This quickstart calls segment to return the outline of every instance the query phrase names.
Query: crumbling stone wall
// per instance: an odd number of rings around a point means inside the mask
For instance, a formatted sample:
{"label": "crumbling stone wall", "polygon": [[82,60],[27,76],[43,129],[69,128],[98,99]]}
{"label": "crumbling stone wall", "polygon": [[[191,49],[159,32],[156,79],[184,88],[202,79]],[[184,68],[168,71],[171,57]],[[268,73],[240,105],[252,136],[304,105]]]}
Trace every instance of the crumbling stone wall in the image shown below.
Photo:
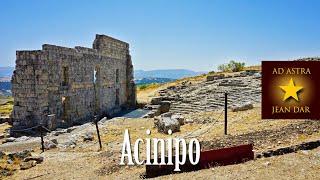
{"label": "crumbling stone wall", "polygon": [[16,68],[12,77],[12,91],[14,99],[14,105],[12,115],[14,129],[30,127],[41,124],[46,126],[51,129],[62,126],[69,126],[82,123],[92,119],[94,115],[111,115],[118,112],[124,108],[131,108],[135,107],[136,99],[135,85],[133,79],[133,68],[130,54],[129,53],[129,44],[105,35],[97,35],[92,48],[81,47],[69,48],[45,44],[42,46],[42,50],[30,51],[16,51]]}

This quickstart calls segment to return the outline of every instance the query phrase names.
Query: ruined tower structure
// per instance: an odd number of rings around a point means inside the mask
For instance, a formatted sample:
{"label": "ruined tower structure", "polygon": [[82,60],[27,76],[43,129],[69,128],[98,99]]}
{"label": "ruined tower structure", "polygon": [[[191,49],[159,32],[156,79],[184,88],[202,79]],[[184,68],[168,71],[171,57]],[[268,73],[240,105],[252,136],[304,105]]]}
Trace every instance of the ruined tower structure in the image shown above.
{"label": "ruined tower structure", "polygon": [[50,129],[54,129],[58,127],[66,127],[90,121],[96,115],[103,116],[115,114],[125,108],[131,108],[135,107],[136,99],[135,85],[133,80],[133,68],[130,54],[129,53],[129,44],[105,35],[96,35],[92,48],[80,47],[70,48],[44,44],[42,50],[22,51],[16,51],[16,65],[14,73],[12,77],[12,91],[14,99],[14,105],[11,117],[12,119],[13,129],[22,129],[39,125],[43,125]]}

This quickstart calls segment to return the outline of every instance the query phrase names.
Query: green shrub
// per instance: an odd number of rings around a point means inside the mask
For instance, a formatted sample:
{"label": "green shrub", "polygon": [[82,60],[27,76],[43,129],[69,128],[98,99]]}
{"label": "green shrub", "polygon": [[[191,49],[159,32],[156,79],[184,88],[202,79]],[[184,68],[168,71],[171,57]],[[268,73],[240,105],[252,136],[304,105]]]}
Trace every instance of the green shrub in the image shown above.
{"label": "green shrub", "polygon": [[215,74],[217,72],[213,71],[211,71],[207,74]]}
{"label": "green shrub", "polygon": [[146,88],[149,86],[147,84],[144,84],[137,87],[141,90],[147,89]]}
{"label": "green shrub", "polygon": [[222,72],[238,72],[244,70],[245,64],[244,62],[237,62],[233,60],[232,60],[227,64],[222,64],[218,66],[218,70]]}

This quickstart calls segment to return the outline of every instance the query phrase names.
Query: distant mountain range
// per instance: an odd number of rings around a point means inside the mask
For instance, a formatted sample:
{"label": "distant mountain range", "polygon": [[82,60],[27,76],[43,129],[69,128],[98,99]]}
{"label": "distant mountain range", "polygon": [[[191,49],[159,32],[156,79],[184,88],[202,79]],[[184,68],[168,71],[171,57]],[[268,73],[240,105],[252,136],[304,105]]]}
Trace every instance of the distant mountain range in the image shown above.
{"label": "distant mountain range", "polygon": [[10,82],[11,80],[11,76],[7,76],[9,77],[0,77],[0,82]]}
{"label": "distant mountain range", "polygon": [[[186,77],[194,76],[202,74],[207,72],[198,72],[190,70],[184,69],[160,69],[158,70],[152,70],[148,71],[142,70],[135,70],[134,73],[135,79],[150,78],[161,78],[178,79]],[[14,67],[0,67],[0,77],[11,77],[13,73],[14,69]]]}
{"label": "distant mountain range", "polygon": [[154,83],[164,83],[168,82],[173,81],[176,79],[164,78],[142,78],[140,79],[135,79],[136,86],[137,85],[149,84]]}
{"label": "distant mountain range", "polygon": [[[186,77],[194,76],[202,74],[207,72],[196,72],[191,70],[183,69],[162,69],[158,70],[149,70],[151,71],[138,70],[134,71],[134,73],[135,81],[137,85],[142,84],[159,83],[163,83]],[[2,90],[7,90],[11,89],[11,87],[10,80],[14,70],[14,67],[0,67],[0,82],[1,82],[0,86]]]}
{"label": "distant mountain range", "polygon": [[162,69],[160,70],[152,70],[148,71],[140,70],[136,70],[134,71],[134,75],[135,79],[150,78],[163,78],[174,79],[178,79],[186,77],[194,76],[202,74],[207,72],[196,72],[191,70],[183,69]]}

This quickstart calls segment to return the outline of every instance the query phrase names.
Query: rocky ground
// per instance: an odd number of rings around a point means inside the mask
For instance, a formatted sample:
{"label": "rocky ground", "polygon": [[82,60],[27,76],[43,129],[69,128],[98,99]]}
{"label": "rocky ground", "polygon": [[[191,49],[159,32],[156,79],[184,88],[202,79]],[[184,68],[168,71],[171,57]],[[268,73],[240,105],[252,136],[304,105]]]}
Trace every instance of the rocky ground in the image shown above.
{"label": "rocky ground", "polygon": [[186,85],[182,86],[170,87],[160,92],[160,95],[163,96],[175,97],[171,103],[170,112],[177,113],[186,113],[195,112],[212,111],[224,107],[225,94],[223,93],[228,93],[228,106],[231,107],[235,104],[249,101],[255,103],[260,102],[261,96],[261,84],[260,79],[255,78],[251,76],[245,77],[237,77],[231,78],[221,79],[214,81],[208,81],[195,84]]}
{"label": "rocky ground", "polygon": [[[119,166],[124,129],[129,129],[131,143],[138,138],[155,138],[182,137],[186,139],[197,138],[201,144],[201,149],[214,149],[232,146],[239,144],[253,143],[255,153],[260,154],[274,152],[282,148],[292,148],[307,142],[320,141],[320,121],[298,120],[262,120],[260,102],[260,79],[253,76],[245,76],[220,79],[213,81],[185,81],[157,88],[156,96],[163,97],[177,98],[170,101],[172,105],[170,111],[181,115],[170,118],[179,120],[179,130],[171,135],[161,132],[156,128],[154,118],[127,118],[123,117],[100,121],[99,125],[103,148],[100,150],[94,124],[89,123],[65,129],[59,129],[48,134],[44,137],[46,150],[43,154],[40,149],[40,137],[30,137],[8,138],[6,134],[9,125],[5,124],[0,126],[0,131],[4,134],[1,138],[0,150],[2,155],[0,163],[1,178],[8,179],[129,179],[139,179],[145,172],[145,166]],[[260,158],[241,164],[212,168],[195,172],[176,174],[159,177],[157,179],[185,179],[191,176],[198,179],[319,179],[320,161],[320,147],[310,150],[296,149],[290,153],[284,155]],[[230,106],[245,101],[250,101],[253,105],[245,110],[235,111],[230,108],[228,112],[228,135],[224,135],[224,122],[221,101],[220,92],[229,91],[230,95]],[[141,158],[145,159],[145,146],[140,146]],[[179,106],[192,107],[185,111],[181,111],[185,108]],[[147,129],[151,129],[151,135],[146,134]],[[27,151],[23,157],[18,155]],[[201,108],[203,104],[205,109]]]}
{"label": "rocky ground", "polygon": [[194,179],[219,179],[223,180],[232,179],[259,179],[263,180],[274,179],[282,180],[289,179],[319,179],[320,161],[320,148],[309,151],[298,151],[300,152],[285,155],[268,158],[264,158],[246,162],[246,163],[234,165],[219,167],[215,167],[210,169],[202,170],[199,172],[194,172],[186,173],[164,176],[158,179],[185,179],[191,177]]}
{"label": "rocky ground", "polygon": [[[20,152],[26,149],[33,149],[32,156],[40,156],[44,158],[42,162],[30,167],[30,169],[22,170],[20,163],[25,160],[15,161],[12,165],[5,161],[1,164],[2,168],[12,168],[12,175],[6,177],[10,179],[30,179],[34,178],[43,179],[63,179],[67,178],[82,179],[103,179],[107,178],[114,179],[125,179],[129,176],[137,180],[145,171],[144,166],[136,166],[132,167],[119,165],[120,160],[124,129],[129,129],[132,143],[138,138],[147,138],[146,130],[151,129],[151,137],[166,138],[170,136],[163,133],[159,133],[154,126],[153,118],[132,119],[124,118],[117,118],[112,120],[100,122],[100,130],[103,144],[103,148],[100,152],[94,125],[89,123],[84,125],[67,129],[55,131],[49,134],[44,138],[48,149],[42,154],[40,150],[40,138],[34,137],[16,139],[12,142],[5,143],[0,146],[0,151],[7,153]],[[229,112],[230,120],[228,136],[223,135],[223,119],[219,118],[219,112],[201,112],[196,114],[190,113],[185,119],[192,118],[193,122],[182,125],[179,132],[174,133],[172,137],[183,137],[187,139],[194,137],[200,140],[202,149],[212,149],[246,143],[254,143],[254,149],[256,153],[286,147],[320,139],[319,121],[286,120],[274,121],[267,121],[259,119],[260,107],[245,111],[233,112]],[[241,175],[239,179],[247,178],[248,174],[245,173],[245,168],[252,169],[246,173],[253,171],[258,167],[264,167],[263,173],[270,172],[272,168],[276,176],[276,172],[285,174],[288,177],[300,177],[303,171],[308,172],[305,176],[310,177],[313,172],[316,177],[320,176],[314,172],[317,168],[313,165],[319,165],[319,161],[313,161],[318,155],[319,149],[315,150],[295,153],[280,157],[264,158],[238,165],[214,168],[210,170],[202,170],[207,175],[203,177],[209,177],[209,172],[213,176],[223,180],[222,172],[226,172],[228,177],[236,177],[239,167],[241,170]],[[303,161],[305,170],[297,169],[301,174],[289,173],[285,173],[286,166],[279,168],[281,164],[286,164],[288,160],[297,168]],[[186,173],[169,176],[169,178],[178,179],[183,179],[189,174],[196,175],[199,179],[201,171],[198,172]],[[141,147],[140,151],[145,153],[145,147]],[[145,158],[145,155],[142,153],[140,157]],[[303,157],[310,159],[310,161],[306,161]],[[220,173],[214,174],[217,170]],[[203,119],[208,119],[204,123]],[[257,177],[256,173],[253,177]]]}
{"label": "rocky ground", "polygon": [[261,77],[259,73],[255,74],[251,73],[233,74],[229,74],[225,76],[217,76],[214,78],[206,78],[208,79],[200,82],[183,81],[179,84],[171,85],[157,91],[158,97],[151,98],[151,103],[144,107],[152,111],[145,117],[150,117],[157,116],[162,113],[169,111],[173,113],[179,113],[184,114],[200,112],[212,111],[223,108],[225,103],[225,93],[227,93],[228,105],[230,108],[238,106],[242,104],[248,103],[252,104],[261,102]]}

